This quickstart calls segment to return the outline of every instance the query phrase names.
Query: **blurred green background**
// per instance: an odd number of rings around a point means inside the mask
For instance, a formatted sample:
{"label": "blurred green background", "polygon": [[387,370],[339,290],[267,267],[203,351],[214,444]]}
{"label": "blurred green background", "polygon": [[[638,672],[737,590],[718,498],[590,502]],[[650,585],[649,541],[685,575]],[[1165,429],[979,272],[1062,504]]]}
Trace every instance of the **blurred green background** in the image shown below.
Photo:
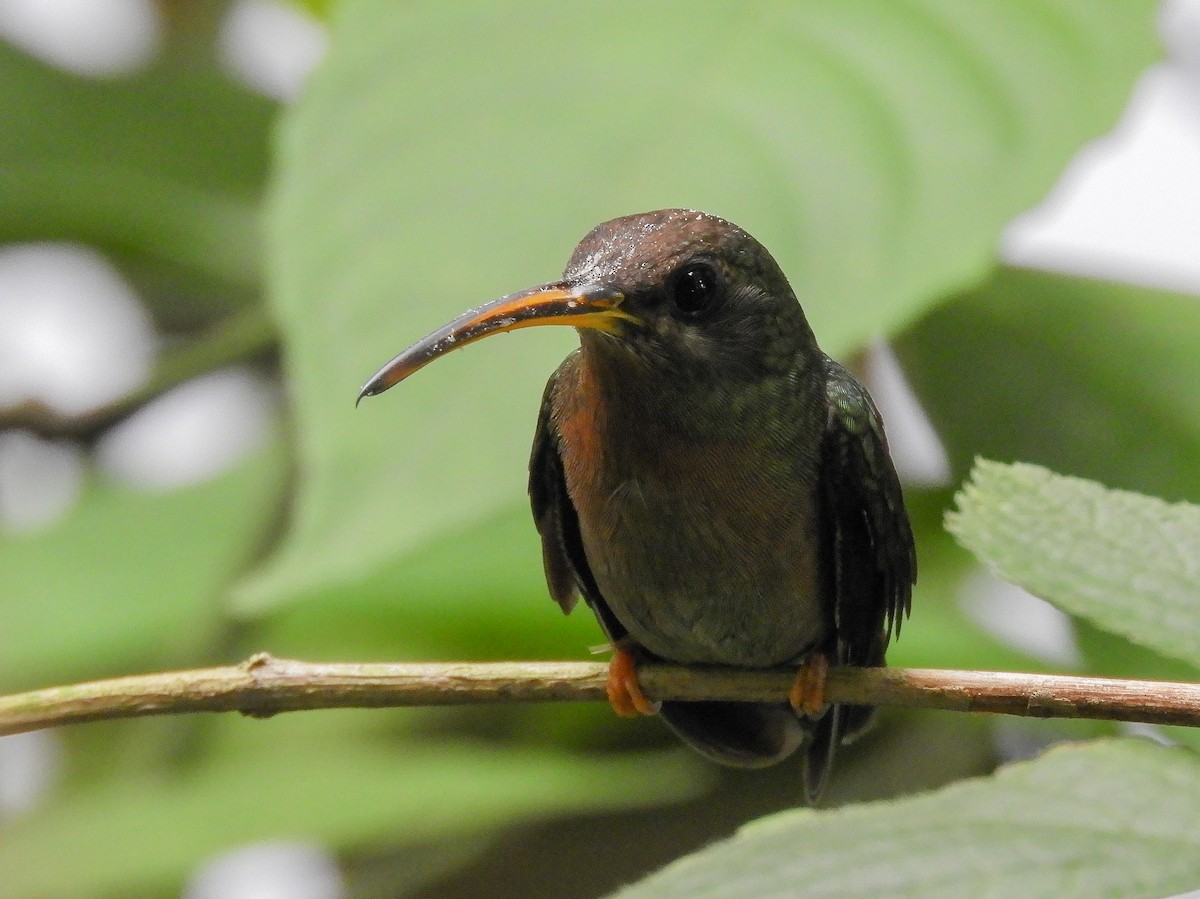
{"label": "blurred green background", "polygon": [[[1143,72],[1165,73],[1153,1],[845,2],[530,4],[163,2],[140,6],[150,23],[140,56],[79,71],[0,42],[0,322],[1,388],[0,507],[0,690],[239,659],[258,650],[316,660],[584,658],[602,636],[586,613],[564,619],[548,599],[524,492],[524,468],[542,385],[574,337],[533,331],[456,354],[384,399],[354,411],[359,384],[396,351],[470,305],[555,276],[589,227],[617,215],[665,206],[701,207],[744,225],[780,259],[825,350],[866,372],[891,425],[917,534],[921,570],[912,620],[890,655],[892,664],[1197,677],[1196,671],[1001,589],[942,529],[942,515],[975,456],[1023,461],[1172,499],[1200,500],[1200,308],[1166,269],[1118,270],[1111,259],[1036,261],[1007,226],[1044,199],[1082,148],[1113,129]],[[278,844],[329,879],[324,896],[598,897],[766,813],[800,804],[798,764],[755,773],[718,770],[677,746],[656,720],[618,721],[605,706],[310,713],[257,722],[232,716],[110,723],[0,741],[0,893],[21,897],[209,895],[214,862],[247,845]],[[977,774],[1059,738],[1112,732],[1109,726],[885,712],[877,730],[843,753],[824,805],[898,796]],[[120,306],[136,343],[99,355],[47,338],[85,320],[92,338],[108,327],[77,309]],[[97,300],[71,280],[55,289],[77,305],[29,292],[26,269],[95,270],[126,300]],[[64,365],[86,384],[120,363],[133,368],[106,397],[73,405],[42,390]],[[941,442],[931,449],[896,368],[897,359]],[[0,28],[17,35],[12,9],[0,7]],[[271,68],[272,46],[298,48]]]}

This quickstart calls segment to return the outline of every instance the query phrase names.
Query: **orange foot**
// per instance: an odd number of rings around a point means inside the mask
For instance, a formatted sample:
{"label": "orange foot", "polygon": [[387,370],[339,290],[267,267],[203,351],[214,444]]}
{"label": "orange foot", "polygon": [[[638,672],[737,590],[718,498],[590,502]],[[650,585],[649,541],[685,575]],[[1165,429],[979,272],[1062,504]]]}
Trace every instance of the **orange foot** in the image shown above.
{"label": "orange foot", "polygon": [[789,702],[796,711],[812,719],[820,718],[829,704],[825,700],[825,689],[829,663],[826,654],[818,652],[812,652],[806,657],[799,670],[789,694]]}
{"label": "orange foot", "polygon": [[637,676],[637,661],[638,649],[636,645],[621,641],[614,646],[614,654],[610,663],[606,686],[607,696],[615,712],[622,717],[633,717],[657,714],[659,704],[650,702],[643,693]]}

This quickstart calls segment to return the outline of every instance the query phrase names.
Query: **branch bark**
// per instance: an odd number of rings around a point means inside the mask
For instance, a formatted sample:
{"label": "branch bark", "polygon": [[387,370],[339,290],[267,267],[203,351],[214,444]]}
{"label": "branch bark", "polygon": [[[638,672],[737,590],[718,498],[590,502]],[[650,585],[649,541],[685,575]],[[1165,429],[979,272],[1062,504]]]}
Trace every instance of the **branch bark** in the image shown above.
{"label": "branch bark", "polygon": [[[396,664],[327,664],[278,659],[263,653],[232,666],[132,676],[37,690],[0,698],[0,736],[95,720],[200,712],[236,711],[258,718],[301,709],[449,705],[507,702],[594,701],[606,699],[607,664],[580,662],[426,663]],[[1200,688],[1198,684],[962,670],[834,668],[829,673],[825,694],[829,702],[1045,717],[1085,718],[1200,727]],[[650,699],[783,701],[796,678],[793,669],[739,670],[643,663],[638,670],[643,690]]]}

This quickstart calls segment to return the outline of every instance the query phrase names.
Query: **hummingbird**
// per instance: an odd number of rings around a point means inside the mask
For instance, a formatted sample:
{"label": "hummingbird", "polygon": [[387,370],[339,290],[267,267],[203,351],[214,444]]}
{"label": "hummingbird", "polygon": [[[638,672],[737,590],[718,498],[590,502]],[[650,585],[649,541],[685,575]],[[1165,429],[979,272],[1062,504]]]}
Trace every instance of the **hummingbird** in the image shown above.
{"label": "hummingbird", "polygon": [[[814,802],[825,784],[836,748],[870,726],[873,708],[825,704],[822,690],[827,665],[883,666],[888,643],[908,614],[917,565],[913,536],[879,413],[864,386],[820,348],[788,280],[768,251],[743,229],[717,216],[689,209],[665,209],[613,219],[592,229],[575,248],[561,279],[509,295],[468,311],[390,360],[360,389],[359,400],[382,393],[436,358],[489,335],[531,326],[566,325],[577,329],[580,343],[547,382],[534,433],[528,488],[550,596],[566,614],[583,598],[615,648],[608,679],[609,697],[619,714],[657,713],[682,740],[713,761],[737,767],[771,766],[803,747],[805,795]],[[801,666],[788,702],[648,701],[637,682],[637,665],[644,660],[743,668]]]}

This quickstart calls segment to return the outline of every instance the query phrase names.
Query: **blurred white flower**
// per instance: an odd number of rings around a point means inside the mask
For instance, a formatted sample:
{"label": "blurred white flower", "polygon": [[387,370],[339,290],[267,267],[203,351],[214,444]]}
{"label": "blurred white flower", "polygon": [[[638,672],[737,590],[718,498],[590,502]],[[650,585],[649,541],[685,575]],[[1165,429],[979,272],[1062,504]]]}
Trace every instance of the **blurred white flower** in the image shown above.
{"label": "blurred white flower", "polygon": [[161,43],[162,27],[158,8],[152,0],[0,0],[0,35],[45,62],[83,76],[100,77],[121,75],[141,69],[153,59]]}
{"label": "blurred white flower", "polygon": [[61,768],[62,744],[58,734],[49,730],[0,737],[0,821],[14,818],[35,808],[57,779]]}
{"label": "blurred white flower", "polygon": [[106,260],[86,246],[61,243],[34,243],[0,247],[0,409],[34,399],[66,415],[79,414],[118,399],[142,385],[150,373],[156,341],[148,317],[129,286]]}
{"label": "blurred white flower", "polygon": [[1175,67],[1162,65],[1152,67],[1140,80],[1121,121],[1111,133],[1087,146],[1078,154],[1044,203],[1012,222],[1002,238],[1002,257],[1014,264],[1131,282],[1148,286],[1200,293],[1200,116],[1196,111],[1200,106]]}
{"label": "blurred white flower", "polygon": [[195,873],[182,892],[182,899],[342,899],[346,894],[342,876],[333,856],[322,848],[301,843],[275,842],[245,846],[220,855],[203,866]]}
{"label": "blurred white flower", "polygon": [[82,492],[85,470],[82,452],[78,446],[68,441],[49,441],[24,431],[0,431],[0,532],[32,531],[47,528],[73,508]]}
{"label": "blurred white flower", "polygon": [[153,400],[108,431],[96,445],[96,462],[103,471],[130,485],[145,489],[171,489],[212,478],[267,441],[274,429],[277,398],[273,384],[248,369],[234,367],[197,377]]}
{"label": "blurred white flower", "polygon": [[1076,665],[1082,662],[1071,618],[1047,602],[1008,582],[1001,580],[981,568],[964,583],[960,596],[960,605],[968,616],[1002,642],[1045,662],[1066,665]]}
{"label": "blurred white flower", "polygon": [[218,49],[222,63],[229,71],[259,93],[280,100],[292,100],[299,94],[310,73],[323,56],[327,46],[327,35],[322,25],[294,4],[269,0],[238,0],[231,7],[222,25],[218,41]]}

